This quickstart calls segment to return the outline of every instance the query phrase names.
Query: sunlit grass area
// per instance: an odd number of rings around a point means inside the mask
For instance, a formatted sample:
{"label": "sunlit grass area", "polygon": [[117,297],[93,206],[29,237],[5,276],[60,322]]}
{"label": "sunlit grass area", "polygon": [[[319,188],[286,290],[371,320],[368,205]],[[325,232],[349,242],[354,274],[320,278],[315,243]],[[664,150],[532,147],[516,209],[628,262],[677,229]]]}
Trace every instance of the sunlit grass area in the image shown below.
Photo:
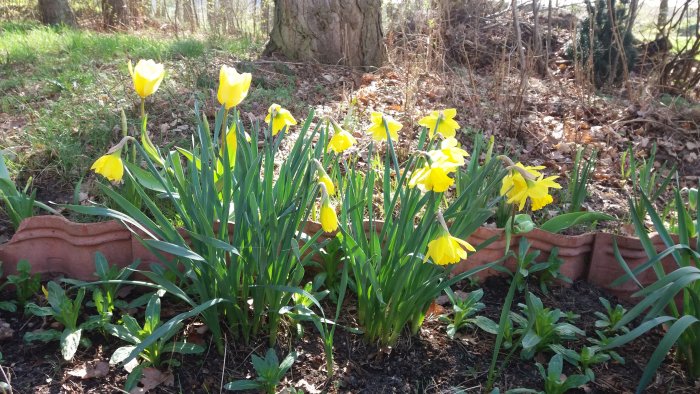
{"label": "sunlit grass area", "polygon": [[[169,105],[175,105],[184,99],[178,94],[179,84],[186,85],[188,89],[197,87],[203,91],[211,88],[215,76],[207,74],[213,69],[210,64],[215,55],[245,60],[257,54],[260,44],[244,39],[197,37],[175,39],[147,33],[129,34],[110,34],[64,28],[51,28],[30,22],[16,23],[8,22],[0,24],[0,112],[23,126],[14,130],[4,131],[0,137],[0,148],[7,152],[11,160],[11,171],[23,178],[52,179],[53,184],[72,184],[84,175],[96,154],[105,150],[113,139],[120,108],[131,114],[135,103],[131,88],[127,65],[128,60],[151,59],[166,63],[169,74],[177,74],[177,78],[167,78],[162,89]],[[4,116],[0,122],[11,122]]]}

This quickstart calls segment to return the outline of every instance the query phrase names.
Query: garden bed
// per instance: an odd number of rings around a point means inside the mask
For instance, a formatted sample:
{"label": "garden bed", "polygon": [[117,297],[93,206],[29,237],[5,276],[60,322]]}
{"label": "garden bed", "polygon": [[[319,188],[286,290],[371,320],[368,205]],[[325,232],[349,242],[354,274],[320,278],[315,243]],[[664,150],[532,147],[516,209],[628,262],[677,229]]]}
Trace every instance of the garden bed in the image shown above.
{"label": "garden bed", "polygon": [[[367,343],[359,336],[340,329],[336,333],[334,353],[336,368],[333,378],[327,382],[322,342],[312,325],[305,325],[303,338],[296,337],[288,324],[278,340],[277,353],[282,357],[294,349],[299,355],[280,387],[292,387],[309,392],[444,392],[459,389],[469,392],[483,392],[495,337],[476,328],[462,329],[452,341],[445,333],[445,326],[434,313],[428,318],[419,335],[414,338],[405,333],[394,348],[381,349]],[[11,337],[1,341],[5,363],[12,375],[11,382],[16,392],[48,393],[53,392],[84,393],[120,392],[128,374],[120,367],[106,365],[112,352],[121,345],[115,338],[91,332],[92,348],[81,348],[72,362],[62,362],[56,341],[46,345],[25,343],[22,339],[24,333],[52,324],[39,318],[3,312],[0,321],[8,323],[14,332]],[[194,393],[219,392],[222,383],[256,376],[250,361],[251,354],[264,354],[267,344],[267,338],[257,338],[250,346],[229,339],[225,358],[217,354],[207,333],[200,335],[202,325],[192,320],[184,331],[191,341],[201,341],[209,350],[200,356],[174,356],[182,360],[182,366],[172,369],[173,385],[161,384],[154,392],[183,392]],[[658,331],[617,350],[627,363],[608,362],[594,367],[596,379],[582,388],[580,392],[618,393],[634,391],[650,356],[661,338]],[[546,306],[581,315],[574,323],[590,337],[594,335],[595,311],[604,311],[597,297],[608,297],[600,289],[584,282],[576,282],[572,287],[554,287],[549,294],[544,294],[533,285],[530,290],[541,298]],[[542,389],[542,381],[535,366],[536,361],[546,365],[549,356],[536,356],[534,360],[521,361],[516,354],[498,379],[500,390],[518,388]],[[697,384],[686,378],[682,368],[669,354],[646,392],[696,393]],[[508,289],[507,279],[492,276],[483,283],[485,308],[481,314],[497,321]],[[353,299],[348,299],[339,323],[356,328]],[[164,300],[163,315],[173,315],[181,311],[179,306]],[[587,344],[582,336],[578,341],[563,342],[570,348],[577,349]],[[97,377],[81,378],[85,366],[88,373],[97,373]],[[473,290],[468,283],[461,283],[454,289]],[[565,374],[575,373],[575,369],[566,363]],[[131,310],[133,316],[142,316],[143,310]],[[525,302],[521,297],[516,297],[516,302]],[[617,299],[609,298],[614,306]],[[333,307],[327,304],[329,314]]]}

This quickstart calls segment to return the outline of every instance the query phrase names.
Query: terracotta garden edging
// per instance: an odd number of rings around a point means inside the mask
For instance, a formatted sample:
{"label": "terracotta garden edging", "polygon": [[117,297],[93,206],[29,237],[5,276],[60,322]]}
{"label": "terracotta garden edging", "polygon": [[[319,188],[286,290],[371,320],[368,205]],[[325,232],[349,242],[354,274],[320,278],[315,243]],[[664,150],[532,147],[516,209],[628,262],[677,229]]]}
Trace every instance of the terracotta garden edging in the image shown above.
{"label": "terracotta garden edging", "polygon": [[[636,237],[618,236],[606,233],[597,233],[596,237],[587,280],[591,283],[622,299],[632,299],[631,295],[640,289],[633,280],[629,280],[618,286],[612,286],[612,282],[623,276],[625,272],[616,259],[614,253],[613,241],[616,241],[621,255],[629,267],[633,269],[649,260],[640,240]],[[637,279],[644,287],[654,283],[657,279],[655,272],[650,268],[637,275]],[[666,274],[678,268],[672,255],[662,259],[662,265]],[[661,252],[667,248],[663,241],[656,233],[651,233],[650,238],[657,252]],[[678,238],[674,236],[674,241],[678,242]]]}
{"label": "terracotta garden edging", "polygon": [[[559,270],[562,274],[574,281],[587,278],[588,267],[595,237],[594,233],[571,236],[552,233],[538,229],[534,229],[528,233],[511,236],[510,250],[517,250],[520,238],[524,237],[531,243],[531,250],[539,250],[540,254],[535,261],[542,262],[548,259],[551,251],[554,247],[558,247],[558,256],[565,261]],[[459,273],[502,258],[505,251],[505,231],[501,229],[480,227],[466,239],[473,245],[476,246],[494,237],[498,239],[470,256],[455,267],[454,272]],[[499,274],[496,270],[488,269],[477,274],[478,279],[483,279],[494,274]],[[514,258],[509,258],[503,264],[513,272],[516,263]]]}
{"label": "terracotta garden edging", "polygon": [[62,274],[78,280],[94,280],[94,254],[99,251],[104,254],[109,263],[122,267],[132,264],[131,232],[118,221],[111,221],[92,223],[74,223],[60,216],[46,216],[27,217],[21,224],[11,240],[0,246],[0,257],[5,275],[15,274],[17,262],[24,259],[28,260],[34,273],[38,273],[48,277]]}
{"label": "terracotta garden edging", "polygon": [[[159,260],[121,223],[115,220],[95,223],[75,223],[59,216],[34,216],[23,221],[14,236],[6,243],[0,245],[0,257],[5,275],[16,274],[16,264],[23,259],[29,260],[34,273],[39,273],[46,277],[65,276],[81,280],[94,280],[94,258],[97,251],[104,254],[109,263],[121,267],[129,266],[135,259],[140,259],[144,267]],[[510,248],[517,248],[520,237],[527,237],[531,244],[531,248],[541,251],[537,261],[545,261],[553,247],[559,248],[559,255],[564,261],[560,272],[573,280],[585,280],[620,298],[627,299],[638,289],[632,280],[613,288],[611,283],[625,274],[614,256],[612,241],[616,238],[623,257],[632,269],[648,259],[638,238],[618,236],[605,233],[590,233],[574,236],[559,235],[536,229],[528,233],[512,236]],[[505,249],[505,237],[503,229],[480,227],[466,239],[475,247],[496,236],[494,241],[455,266],[453,272],[460,273],[470,269],[503,258]],[[311,237],[322,228],[319,222],[309,221],[301,229]],[[637,278],[645,286],[657,280],[653,270],[647,270]],[[663,241],[654,233],[651,238],[659,253],[666,248]],[[670,256],[661,261],[667,273],[675,267],[674,259]],[[482,280],[499,272],[490,268],[477,274],[477,278]],[[511,258],[504,263],[507,268],[513,269],[516,262]],[[321,241],[331,238],[335,234],[323,234],[317,239]],[[377,231],[382,228],[383,222],[376,221]],[[369,222],[364,222],[365,230],[369,230]],[[229,225],[232,232],[234,225]]]}

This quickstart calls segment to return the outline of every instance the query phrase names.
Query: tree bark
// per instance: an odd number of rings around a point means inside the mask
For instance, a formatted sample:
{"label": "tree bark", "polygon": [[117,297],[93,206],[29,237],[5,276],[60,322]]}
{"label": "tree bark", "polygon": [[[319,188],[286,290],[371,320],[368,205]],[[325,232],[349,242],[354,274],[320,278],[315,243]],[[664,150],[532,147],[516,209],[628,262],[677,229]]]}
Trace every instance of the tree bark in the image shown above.
{"label": "tree bark", "polygon": [[658,27],[662,34],[665,30],[665,26],[667,22],[668,18],[669,8],[668,0],[661,0],[660,3],[659,7],[659,11],[657,23]]}
{"label": "tree bark", "polygon": [[103,24],[106,29],[111,30],[116,30],[123,29],[129,26],[129,8],[126,0],[102,0],[102,4]]}
{"label": "tree bark", "polygon": [[68,1],[69,0],[39,0],[38,4],[41,17],[42,23],[49,25],[58,25],[62,24],[74,27],[77,27],[77,21]]}
{"label": "tree bark", "polygon": [[291,60],[314,61],[327,64],[342,64],[352,66],[379,67],[386,57],[381,25],[381,0],[275,0],[274,22],[270,37],[264,52],[266,56],[279,51]]}

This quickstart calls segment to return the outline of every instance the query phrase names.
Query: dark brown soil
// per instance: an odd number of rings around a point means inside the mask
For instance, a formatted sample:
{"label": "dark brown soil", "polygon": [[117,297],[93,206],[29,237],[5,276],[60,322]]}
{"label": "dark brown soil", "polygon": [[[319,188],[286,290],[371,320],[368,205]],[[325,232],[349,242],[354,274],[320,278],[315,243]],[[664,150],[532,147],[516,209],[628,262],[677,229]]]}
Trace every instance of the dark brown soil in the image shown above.
{"label": "dark brown soil", "polygon": [[[288,326],[278,340],[277,352],[281,360],[292,348],[298,352],[298,359],[279,387],[294,387],[305,392],[356,393],[453,392],[458,389],[467,392],[483,392],[495,337],[475,328],[463,330],[453,341],[446,336],[444,324],[431,315],[416,338],[405,334],[395,347],[380,349],[363,341],[361,337],[339,328],[335,337],[335,372],[331,380],[327,380],[322,342],[312,325],[305,326],[305,335],[299,339]],[[21,340],[25,332],[48,326],[53,322],[0,311],[0,323],[8,322],[15,333],[8,340],[0,341],[4,371],[10,375],[14,393],[120,393],[127,375],[124,369],[112,366],[105,377],[84,379],[68,374],[79,368],[108,360],[112,352],[122,344],[118,340],[93,332],[89,334],[94,346],[79,351],[73,362],[62,362],[57,343],[27,344]],[[267,338],[261,338],[249,345],[229,340],[225,357],[218,355],[205,334],[206,354],[199,356],[178,357],[183,365],[173,370],[175,385],[159,387],[151,392],[168,393],[204,393],[219,392],[222,383],[256,376],[251,363],[251,354],[264,354],[268,347]],[[619,350],[627,362],[623,365],[612,362],[595,367],[596,379],[578,392],[610,393],[633,392],[645,366],[662,335],[657,332],[646,336]],[[597,297],[605,296],[600,290],[584,282],[578,282],[569,287],[553,287],[549,294],[543,294],[533,286],[531,290],[541,298],[545,305],[581,315],[575,324],[594,336],[595,311],[603,311]],[[516,354],[507,365],[498,379],[498,387],[502,390],[523,387],[542,390],[542,381],[535,366],[537,361],[546,363],[550,355],[537,355],[535,360],[521,361]],[[697,393],[696,383],[686,377],[680,365],[670,355],[659,370],[647,393]],[[497,322],[509,284],[504,278],[490,278],[483,284],[485,309],[482,313]],[[340,320],[343,325],[355,326],[353,300],[349,299]],[[587,342],[583,339],[564,343],[577,350]],[[467,291],[472,289],[467,283],[457,288]],[[577,373],[568,364],[564,373]],[[514,305],[523,301],[522,296],[517,296]],[[334,306],[328,305],[328,314]],[[506,357],[503,351],[500,361]],[[195,333],[190,325],[188,331]]]}

